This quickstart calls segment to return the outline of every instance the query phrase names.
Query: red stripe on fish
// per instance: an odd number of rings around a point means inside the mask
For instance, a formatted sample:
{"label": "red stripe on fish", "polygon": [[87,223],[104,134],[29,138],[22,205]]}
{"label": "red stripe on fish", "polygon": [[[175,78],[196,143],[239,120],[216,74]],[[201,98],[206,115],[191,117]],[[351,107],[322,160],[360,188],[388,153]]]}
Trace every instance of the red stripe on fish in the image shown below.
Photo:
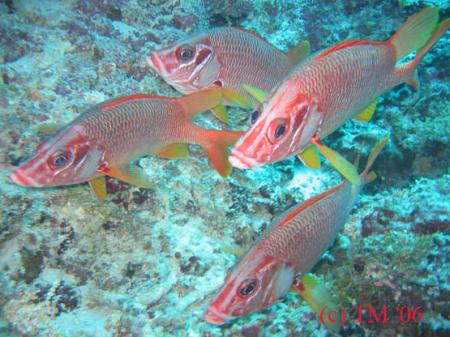
{"label": "red stripe on fish", "polygon": [[101,109],[100,109],[102,112],[121,104],[127,102],[135,100],[148,99],[158,98],[159,99],[167,99],[166,97],[162,97],[158,95],[154,94],[136,94],[134,95],[133,95],[122,97],[112,101],[101,107]]}
{"label": "red stripe on fish", "polygon": [[317,56],[315,60],[319,60],[328,55],[337,51],[350,47],[361,45],[374,45],[385,44],[385,42],[370,41],[364,40],[349,40],[338,44],[326,50],[322,53]]}
{"label": "red stripe on fish", "polygon": [[311,206],[320,200],[335,192],[341,188],[345,185],[347,181],[345,179],[342,183],[331,189],[310,199],[303,203],[297,208],[295,209],[289,214],[279,222],[279,225],[283,225],[288,223],[294,218],[301,212],[307,208]]}

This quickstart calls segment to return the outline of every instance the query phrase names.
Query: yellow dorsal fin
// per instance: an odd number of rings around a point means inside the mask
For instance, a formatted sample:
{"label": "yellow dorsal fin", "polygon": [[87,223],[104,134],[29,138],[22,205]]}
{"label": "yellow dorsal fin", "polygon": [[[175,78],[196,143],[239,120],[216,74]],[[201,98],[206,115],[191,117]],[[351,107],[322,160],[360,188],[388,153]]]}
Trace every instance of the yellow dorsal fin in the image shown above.
{"label": "yellow dorsal fin", "polygon": [[165,158],[186,158],[189,154],[189,152],[187,144],[183,143],[176,143],[166,146],[155,153],[157,156]]}
{"label": "yellow dorsal fin", "polygon": [[310,55],[311,50],[309,41],[305,40],[303,40],[297,45],[292,48],[286,53],[287,57],[291,60],[292,64],[294,65],[298,63],[303,60]]}
{"label": "yellow dorsal fin", "polygon": [[243,108],[247,108],[249,109],[253,108],[253,105],[249,99],[237,92],[231,89],[227,88],[223,88],[221,89],[223,97],[230,102]]}
{"label": "yellow dorsal fin", "polygon": [[243,88],[260,103],[263,103],[266,99],[268,95],[264,90],[257,88],[247,84],[243,84]]}
{"label": "yellow dorsal fin", "polygon": [[356,115],[356,119],[360,121],[367,122],[372,118],[376,109],[377,105],[379,99],[377,98],[360,114],[357,117]]}
{"label": "yellow dorsal fin", "polygon": [[107,198],[106,181],[105,176],[102,175],[93,179],[89,182],[91,188],[99,199],[102,200],[106,200]]}
{"label": "yellow dorsal fin", "polygon": [[222,104],[220,104],[215,107],[211,109],[214,115],[222,121],[227,124],[229,123],[229,119],[227,114],[226,107]]}
{"label": "yellow dorsal fin", "polygon": [[312,142],[317,146],[320,151],[324,156],[339,173],[345,177],[350,183],[360,185],[361,181],[360,177],[355,167],[348,161],[338,153],[326,146],[317,138],[313,138]]}
{"label": "yellow dorsal fin", "polygon": [[311,274],[305,274],[293,287],[293,291],[299,294],[308,304],[318,316],[325,315],[327,318],[331,311],[335,311],[337,315],[333,315],[333,319],[337,319],[335,323],[331,323],[330,320],[326,319],[324,321],[328,329],[335,331],[339,331],[342,323],[341,310],[340,312],[339,307],[333,300],[325,286],[321,284],[315,276]]}
{"label": "yellow dorsal fin", "polygon": [[311,168],[318,169],[321,167],[320,156],[317,147],[314,145],[310,145],[310,146],[306,148],[303,152],[298,155],[299,159],[307,166]]}

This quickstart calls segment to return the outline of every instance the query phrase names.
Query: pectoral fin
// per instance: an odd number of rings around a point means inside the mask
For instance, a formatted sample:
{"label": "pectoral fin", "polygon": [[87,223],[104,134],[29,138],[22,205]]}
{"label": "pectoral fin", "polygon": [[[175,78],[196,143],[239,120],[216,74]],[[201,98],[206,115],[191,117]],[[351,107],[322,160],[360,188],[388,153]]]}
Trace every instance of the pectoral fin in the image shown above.
{"label": "pectoral fin", "polygon": [[46,122],[48,123],[42,123],[35,126],[36,131],[41,134],[49,136],[52,135],[65,126],[64,125],[64,124],[55,123],[51,122]]}
{"label": "pectoral fin", "polygon": [[239,256],[243,255],[244,251],[242,248],[238,247],[233,247],[223,244],[221,246],[222,249],[225,253]]}
{"label": "pectoral fin", "polygon": [[220,104],[215,107],[211,109],[214,115],[222,121],[227,124],[229,123],[229,119],[227,114],[226,107],[222,104]]}
{"label": "pectoral fin", "polygon": [[96,178],[95,178],[90,181],[89,182],[91,188],[99,199],[102,200],[106,200],[107,198],[106,181],[105,176],[102,175]]}
{"label": "pectoral fin", "polygon": [[350,183],[355,184],[361,184],[361,180],[357,171],[355,167],[348,161],[337,152],[329,148],[322,143],[318,137],[313,137],[312,142],[317,146],[320,151],[329,162],[334,166],[337,171],[347,179]]}
{"label": "pectoral fin", "polygon": [[318,169],[321,167],[319,151],[315,145],[310,145],[310,146],[306,148],[303,152],[298,155],[298,158],[307,166],[311,168]]}
{"label": "pectoral fin", "polygon": [[268,95],[264,90],[257,88],[247,84],[243,84],[243,88],[260,103],[263,103],[266,99]]}
{"label": "pectoral fin", "polygon": [[187,144],[183,143],[176,143],[166,146],[155,153],[155,156],[156,155],[163,158],[186,158],[189,154],[189,152]]}
{"label": "pectoral fin", "polygon": [[372,118],[376,109],[378,101],[378,98],[377,98],[360,114],[357,117],[356,115],[356,119],[360,121],[367,122]]}
{"label": "pectoral fin", "polygon": [[120,166],[110,167],[101,168],[100,171],[104,174],[133,185],[144,188],[152,188],[153,184],[148,181],[148,177],[146,177],[140,169],[134,165],[130,164],[128,165],[124,165]]}
{"label": "pectoral fin", "polygon": [[[333,300],[325,286],[319,283],[318,279],[313,274],[305,274],[292,288],[293,292],[297,293],[304,299],[317,315],[325,317],[323,321],[328,329],[335,331],[339,331],[342,323],[342,314],[338,306]],[[330,316],[335,322],[331,324]]]}

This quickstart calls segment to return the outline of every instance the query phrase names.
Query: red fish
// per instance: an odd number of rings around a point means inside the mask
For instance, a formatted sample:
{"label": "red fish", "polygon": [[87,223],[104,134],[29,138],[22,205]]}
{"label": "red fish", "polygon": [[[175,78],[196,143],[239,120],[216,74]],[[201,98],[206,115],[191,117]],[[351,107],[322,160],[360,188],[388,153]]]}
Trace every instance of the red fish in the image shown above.
{"label": "red fish", "polygon": [[[285,80],[266,97],[263,92],[249,86],[247,90],[263,102],[259,118],[254,117],[255,123],[237,143],[230,158],[232,165],[236,167],[246,169],[282,160],[293,155],[300,154],[303,160],[312,166],[320,166],[320,160],[313,144],[317,145],[325,157],[348,179],[354,182],[358,176],[355,171],[348,172],[350,167],[344,159],[323,145],[320,140],[339,128],[346,120],[356,117],[363,120],[369,120],[375,109],[377,98],[388,89],[405,82],[409,83],[417,89],[418,85],[416,68],[429,50],[450,27],[450,18],[438,23],[438,8],[427,8],[410,17],[397,33],[385,42],[380,42],[353,40],[347,41],[311,56],[299,64],[288,76]],[[416,57],[408,62],[401,62],[408,55],[416,50]]]}
{"label": "red fish", "polygon": [[[284,213],[270,226],[261,239],[250,248],[226,277],[223,285],[210,304],[205,315],[206,320],[211,323],[220,324],[234,318],[244,316],[262,309],[275,303],[287,293],[295,285],[300,292],[304,292],[303,285],[298,281],[318,262],[325,251],[335,240],[339,232],[344,225],[363,185],[375,179],[376,175],[370,169],[374,161],[388,140],[386,138],[379,142],[370,155],[366,167],[360,176],[360,184],[354,185],[345,180],[337,186],[300,204],[293,207]],[[315,301],[319,304],[328,301],[321,298],[314,300],[308,295],[305,296],[310,304]],[[323,306],[312,304],[320,312]],[[310,295],[313,289],[309,289]]]}
{"label": "red fish", "polygon": [[25,186],[57,186],[74,184],[91,181],[98,197],[106,198],[104,175],[111,176],[123,181],[143,187],[150,187],[150,183],[135,165],[129,165],[131,161],[145,155],[155,155],[168,158],[188,156],[187,144],[199,144],[205,149],[212,164],[222,176],[228,176],[231,172],[231,166],[227,159],[227,147],[232,146],[242,133],[224,130],[208,130],[194,125],[190,121],[198,114],[219,104],[222,100],[222,91],[218,89],[209,89],[179,98],[162,97],[157,95],[139,94],[106,101],[91,108],[38,147],[34,156],[19,167],[10,177],[15,183]]}
{"label": "red fish", "polygon": [[[269,91],[283,79],[297,62],[309,54],[309,43],[303,42],[286,54],[277,49],[264,39],[253,32],[231,27],[221,27],[184,39],[166,48],[153,52],[148,59],[149,65],[161,75],[169,84],[182,93],[191,93],[209,87],[226,87],[246,97],[252,107],[256,107],[259,103],[243,89],[242,84],[249,84]],[[220,114],[218,117],[226,120],[226,116]],[[233,105],[231,101],[227,105]]]}

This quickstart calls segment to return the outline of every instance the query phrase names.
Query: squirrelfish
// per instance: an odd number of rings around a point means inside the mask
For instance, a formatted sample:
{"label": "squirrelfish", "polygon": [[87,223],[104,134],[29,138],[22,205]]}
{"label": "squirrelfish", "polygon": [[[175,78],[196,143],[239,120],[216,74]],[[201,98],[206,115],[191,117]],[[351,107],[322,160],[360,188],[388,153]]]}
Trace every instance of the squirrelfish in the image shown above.
{"label": "squirrelfish", "polygon": [[[418,89],[419,86],[416,69],[428,51],[450,27],[450,18],[438,23],[438,8],[426,8],[408,19],[398,32],[385,42],[357,40],[347,41],[315,54],[298,64],[280,85],[275,88],[267,97],[261,89],[246,85],[247,90],[263,102],[260,110],[254,112],[253,125],[237,143],[229,160],[233,166],[245,169],[263,165],[281,160],[296,154],[300,154],[305,163],[311,166],[320,166],[319,153],[314,143],[326,158],[348,179],[353,180],[358,176],[356,172],[347,172],[350,166],[336,153],[322,144],[320,140],[339,128],[347,119],[356,118],[366,121],[370,119],[375,109],[377,98],[388,89],[405,82]],[[415,50],[415,58],[406,62],[401,61]]]}
{"label": "squirrelfish", "polygon": [[[377,156],[389,139],[385,137],[373,150],[368,159],[366,167],[361,174],[359,184],[351,184],[347,179],[337,186],[300,204],[293,207],[281,215],[266,231],[263,235],[241,258],[235,267],[228,273],[222,286],[210,304],[205,315],[206,320],[211,323],[220,324],[237,317],[244,316],[262,309],[275,303],[294,287],[301,293],[306,291],[300,282],[305,275],[319,260],[325,251],[335,240],[339,232],[344,225],[363,185],[373,180],[377,176],[369,170]],[[303,293],[309,304],[319,312],[327,301],[322,298],[315,299],[308,295]],[[314,289],[307,290],[311,293]]]}
{"label": "squirrelfish", "polygon": [[89,109],[45,142],[37,147],[35,155],[20,166],[10,177],[15,183],[25,186],[55,186],[75,184],[89,181],[97,194],[102,199],[106,197],[105,175],[142,187],[150,187],[151,184],[142,172],[131,161],[145,155],[155,155],[167,158],[184,157],[188,155],[188,144],[200,144],[205,150],[213,166],[223,176],[228,176],[232,170],[227,158],[228,154],[227,147],[232,146],[242,133],[228,130],[208,130],[192,124],[191,120],[198,114],[219,104],[223,99],[221,89],[209,89],[178,98],[146,94],[138,94],[110,100],[99,104]]}
{"label": "squirrelfish", "polygon": [[[209,87],[223,87],[228,88],[242,95],[248,99],[254,108],[259,103],[243,89],[242,84],[249,84],[269,91],[283,79],[297,62],[309,54],[309,43],[304,41],[287,53],[283,53],[257,34],[253,32],[238,28],[226,27],[221,27],[186,38],[168,47],[151,53],[147,60],[149,65],[164,78],[166,82],[182,93],[191,93]],[[218,117],[226,120],[226,116],[218,114]],[[225,102],[229,105],[233,105],[233,102]]]}

